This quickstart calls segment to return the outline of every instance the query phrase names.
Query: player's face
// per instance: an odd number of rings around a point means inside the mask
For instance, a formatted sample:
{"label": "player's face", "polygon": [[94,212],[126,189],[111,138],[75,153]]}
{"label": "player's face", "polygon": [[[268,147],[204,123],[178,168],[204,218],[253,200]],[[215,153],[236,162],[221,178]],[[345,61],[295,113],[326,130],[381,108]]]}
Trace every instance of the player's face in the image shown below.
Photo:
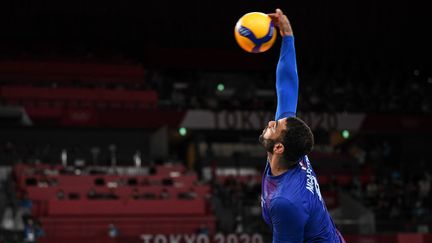
{"label": "player's face", "polygon": [[269,121],[268,125],[265,127],[262,133],[259,138],[259,140],[268,152],[272,153],[273,151],[273,146],[275,145],[275,141],[279,140],[280,134],[281,136],[282,131],[286,129],[286,119],[288,118],[284,118],[276,121]]}
{"label": "player's face", "polygon": [[264,140],[265,139],[277,140],[280,136],[282,132],[282,131],[286,129],[286,119],[288,118],[284,118],[276,121],[269,121],[267,125],[264,129],[262,135]]}

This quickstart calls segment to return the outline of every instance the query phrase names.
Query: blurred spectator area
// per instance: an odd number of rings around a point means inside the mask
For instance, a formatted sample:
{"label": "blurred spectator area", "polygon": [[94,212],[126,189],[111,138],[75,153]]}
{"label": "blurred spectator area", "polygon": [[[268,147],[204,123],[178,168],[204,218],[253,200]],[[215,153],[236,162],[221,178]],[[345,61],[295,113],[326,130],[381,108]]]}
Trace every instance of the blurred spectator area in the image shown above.
{"label": "blurred spectator area", "polygon": [[116,64],[49,61],[0,61],[0,82],[1,86],[0,99],[3,104],[23,106],[27,109],[42,109],[55,108],[59,109],[67,107],[90,108],[115,108],[140,109],[152,108],[157,106],[158,96],[156,91],[149,89],[145,81],[145,71],[141,66],[134,64]]}
{"label": "blurred spectator area", "polygon": [[[118,107],[130,109],[138,108],[142,109],[160,107],[188,109],[243,110],[273,110],[276,105],[274,87],[275,77],[274,68],[277,59],[273,60],[270,56],[262,56],[254,58],[226,50],[221,52],[183,49],[159,49],[146,52],[147,57],[142,64],[135,64],[131,61],[124,63],[106,63],[102,60],[94,59],[90,62],[84,57],[66,61],[59,56],[57,61],[50,59],[10,61],[0,61],[0,85],[2,89],[0,99],[4,104],[31,106],[102,108],[107,107]],[[300,81],[299,104],[298,108],[300,112],[344,112],[429,114],[431,107],[431,100],[428,95],[432,88],[432,75],[426,65],[402,66],[396,63],[345,58],[337,61],[333,60],[323,63],[308,56],[302,57],[298,61],[298,72]],[[205,56],[211,56],[216,59],[203,61]],[[172,58],[163,58],[168,54]]]}
{"label": "blurred spectator area", "polygon": [[132,64],[112,64],[100,62],[101,61],[92,63],[79,61],[71,62],[66,62],[61,60],[53,61],[54,60],[46,61],[41,60],[35,61],[0,61],[0,78],[3,82],[26,83],[31,82],[36,85],[45,84],[49,82],[61,84],[66,84],[77,83],[83,81],[89,84],[128,83],[143,83],[145,74],[144,70],[140,65]]}
{"label": "blurred spectator area", "polygon": [[211,232],[215,232],[215,219],[208,199],[211,192],[210,185],[200,185],[194,172],[189,172],[181,165],[157,165],[153,170],[143,170],[138,174],[133,175],[121,173],[101,172],[96,175],[90,175],[85,171],[73,170],[67,173],[67,169],[61,166],[50,166],[45,164],[33,165],[17,164],[13,172],[16,179],[16,187],[18,198],[32,201],[31,211],[33,216],[39,219],[45,231],[48,238],[57,239],[64,237],[103,237],[109,224],[115,224],[122,236],[133,236],[148,232],[155,234],[194,233],[201,225],[205,224]]}
{"label": "blurred spectator area", "polygon": [[46,88],[26,86],[3,86],[0,90],[0,97],[6,105],[24,106],[31,114],[32,110],[51,109],[60,109],[69,107],[78,108],[105,109],[114,108],[137,109],[146,109],[156,107],[157,103],[157,93],[154,91],[138,91],[116,90],[110,90],[98,88],[94,89],[84,88]]}
{"label": "blurred spectator area", "polygon": [[[227,69],[210,68],[201,70],[201,65],[190,63],[189,68],[179,69],[170,61],[171,65],[165,66],[162,58],[155,59],[163,68],[158,68],[152,64],[134,64],[130,62],[108,63],[96,60],[79,62],[79,60],[30,60],[0,61],[0,106],[21,107],[15,123],[22,123],[24,116],[28,124],[47,126],[68,127],[128,127],[157,128],[165,125],[177,127],[187,110],[202,109],[212,111],[230,110],[253,111],[273,111],[276,105],[274,85],[275,79],[274,70],[269,68],[258,68],[256,64],[251,66],[252,70],[243,67],[234,72],[231,60],[242,60],[238,57],[226,60]],[[323,113],[341,112],[371,114],[382,113],[427,115],[431,106],[431,100],[428,95],[432,87],[432,76],[424,67],[400,68],[395,64],[385,64],[378,62],[371,64],[361,60],[347,60],[343,63],[330,63],[323,65],[316,61],[306,58],[299,60],[300,93],[298,108],[299,114],[312,112]],[[2,121],[11,123],[11,117]],[[190,55],[198,55],[192,51]]]}

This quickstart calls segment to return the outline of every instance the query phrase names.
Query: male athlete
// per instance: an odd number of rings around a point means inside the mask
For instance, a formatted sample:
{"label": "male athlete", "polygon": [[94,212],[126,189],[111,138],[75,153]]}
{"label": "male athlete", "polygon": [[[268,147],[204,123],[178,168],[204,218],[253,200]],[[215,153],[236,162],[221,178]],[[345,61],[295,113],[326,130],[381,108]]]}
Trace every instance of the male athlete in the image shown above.
{"label": "male athlete", "polygon": [[298,243],[307,242],[344,243],[343,238],[337,230],[327,210],[320,192],[316,176],[312,168],[307,155],[312,149],[314,141],[310,128],[301,120],[295,117],[298,94],[298,78],[297,74],[293,32],[288,19],[279,8],[275,13],[268,14],[279,29],[282,39],[282,45],[276,75],[277,107],[274,121],[270,121],[258,139],[266,150],[268,155],[267,162],[262,181],[262,198],[261,198],[263,217],[266,223],[273,229],[273,243]]}

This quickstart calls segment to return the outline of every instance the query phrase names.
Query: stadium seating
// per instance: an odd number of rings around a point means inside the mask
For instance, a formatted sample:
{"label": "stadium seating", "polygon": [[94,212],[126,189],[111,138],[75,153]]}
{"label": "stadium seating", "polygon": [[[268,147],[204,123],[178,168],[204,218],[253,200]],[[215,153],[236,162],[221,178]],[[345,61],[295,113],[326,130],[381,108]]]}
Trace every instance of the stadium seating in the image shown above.
{"label": "stadium seating", "polygon": [[[136,236],[144,233],[161,234],[190,234],[194,233],[199,225],[204,224],[208,226],[213,233],[214,231],[214,219],[212,216],[202,217],[193,217],[189,216],[185,217],[173,217],[159,216],[153,217],[117,217],[113,218],[105,217],[66,218],[62,217],[52,218],[41,218],[41,222],[48,231],[53,233],[48,237],[72,237],[79,234],[84,235],[87,237],[102,236],[106,235],[109,223],[117,226],[123,236]],[[93,230],[88,230],[89,226]]]}
{"label": "stadium seating", "polygon": [[11,103],[21,103],[25,105],[36,104],[38,105],[49,104],[49,103],[58,105],[62,107],[69,107],[76,103],[80,103],[80,106],[92,108],[101,107],[102,103],[109,107],[115,105],[122,104],[127,107],[131,106],[142,107],[142,106],[151,107],[155,107],[157,102],[158,97],[156,91],[140,91],[118,90],[80,88],[45,88],[26,86],[4,86],[0,88],[0,98],[6,102]]}
{"label": "stadium seating", "polygon": [[119,83],[142,82],[144,79],[144,69],[137,65],[129,65],[94,63],[81,63],[73,62],[51,61],[0,61],[0,78],[3,80],[10,80],[16,82],[36,82],[41,81],[66,82],[73,82],[79,80],[84,80],[87,82],[104,83],[115,82]]}
{"label": "stadium seating", "polygon": [[205,202],[203,199],[185,200],[170,199],[166,200],[97,200],[82,200],[50,200],[48,203],[48,216],[117,216],[132,216],[165,215],[173,216],[178,215],[205,215]]}
{"label": "stadium seating", "polygon": [[[80,239],[99,240],[107,236],[108,225],[115,224],[121,233],[122,237],[133,237],[137,240],[142,233],[161,234],[193,234],[200,226],[205,225],[211,232],[215,232],[215,218],[210,209],[208,197],[211,191],[209,185],[197,185],[197,176],[193,173],[185,173],[185,169],[182,165],[168,166],[156,166],[156,174],[135,176],[129,175],[77,175],[61,174],[62,166],[50,166],[42,164],[34,166],[19,164],[14,167],[14,172],[17,182],[17,190],[32,201],[32,215],[38,218],[42,224],[46,234],[45,240],[48,242],[61,241],[68,238],[81,237]],[[89,192],[93,192],[96,195],[115,195],[111,198],[101,197],[90,197]],[[195,194],[189,198],[179,196],[191,192]],[[161,197],[161,193],[167,193],[167,198]],[[70,198],[70,194],[76,194],[76,199]],[[145,195],[155,195],[147,199]],[[62,197],[58,196],[61,191]]]}
{"label": "stadium seating", "polygon": [[[167,194],[171,197],[177,197],[178,194],[182,192],[186,192],[190,190],[190,187],[177,187],[171,186],[171,187],[155,185],[156,186],[142,186],[138,187],[124,186],[115,188],[87,186],[79,186],[74,185],[70,186],[63,186],[41,187],[34,186],[26,187],[25,191],[29,194],[27,196],[33,200],[45,200],[56,199],[59,192],[64,193],[65,198],[70,194],[77,194],[81,198],[87,198],[88,194],[93,189],[95,193],[104,194],[112,192],[116,194],[120,199],[126,199],[131,198],[134,193],[140,194],[140,195],[148,193],[150,194],[154,194],[158,196],[165,190]],[[198,185],[192,187],[198,195],[205,195],[210,193],[210,187],[207,185]]]}

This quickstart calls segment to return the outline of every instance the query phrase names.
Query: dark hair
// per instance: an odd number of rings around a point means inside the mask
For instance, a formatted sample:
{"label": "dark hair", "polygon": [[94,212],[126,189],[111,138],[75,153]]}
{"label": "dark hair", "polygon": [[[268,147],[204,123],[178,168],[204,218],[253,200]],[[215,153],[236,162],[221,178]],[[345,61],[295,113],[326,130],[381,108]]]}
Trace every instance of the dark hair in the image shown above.
{"label": "dark hair", "polygon": [[303,156],[308,154],[312,150],[314,143],[314,138],[311,130],[307,124],[299,118],[295,117],[290,117],[286,119],[287,129],[283,131],[280,136],[280,142],[285,146],[283,156],[287,162],[294,162],[298,160]]}

